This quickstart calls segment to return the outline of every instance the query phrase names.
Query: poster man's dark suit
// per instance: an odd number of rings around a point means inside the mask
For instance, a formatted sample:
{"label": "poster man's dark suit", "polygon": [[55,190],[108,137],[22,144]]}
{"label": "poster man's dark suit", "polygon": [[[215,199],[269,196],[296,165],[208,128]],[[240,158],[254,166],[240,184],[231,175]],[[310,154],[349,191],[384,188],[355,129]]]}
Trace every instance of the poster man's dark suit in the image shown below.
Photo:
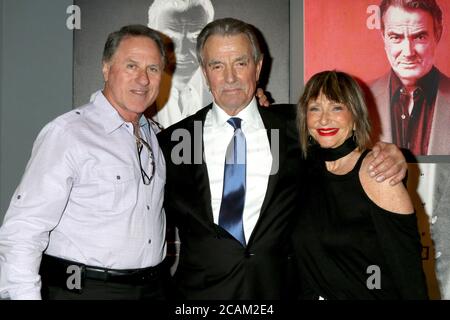
{"label": "poster man's dark suit", "polygon": [[[179,230],[181,243],[179,264],[175,276],[175,280],[182,297],[189,299],[284,299],[289,282],[287,270],[290,261],[288,239],[290,224],[290,217],[296,212],[297,184],[302,166],[294,114],[292,106],[280,106],[266,109],[258,108],[267,131],[273,157],[273,166],[278,164],[278,171],[269,177],[268,185],[258,221],[245,247],[222,228],[214,223],[207,166],[202,159],[203,139],[198,133],[202,134],[204,121],[211,105],[161,132],[158,138],[167,162],[167,175],[164,204],[168,219],[176,224]],[[181,142],[171,141],[173,132],[183,132],[176,129],[182,129],[190,134],[191,139],[197,135],[189,150],[191,160],[195,153],[200,154],[201,163],[190,163],[174,164],[171,158],[172,149]],[[270,134],[273,129],[278,130],[278,149],[274,148],[275,138]]]}
{"label": "poster man's dark suit", "polygon": [[[429,155],[450,155],[450,79],[439,71],[439,82],[435,105],[428,151]],[[392,142],[392,128],[391,121],[390,98],[390,91],[391,71],[389,73],[374,81],[370,86],[370,90],[376,107],[377,115],[379,121],[374,121],[380,124],[381,136],[376,138],[386,142]]]}

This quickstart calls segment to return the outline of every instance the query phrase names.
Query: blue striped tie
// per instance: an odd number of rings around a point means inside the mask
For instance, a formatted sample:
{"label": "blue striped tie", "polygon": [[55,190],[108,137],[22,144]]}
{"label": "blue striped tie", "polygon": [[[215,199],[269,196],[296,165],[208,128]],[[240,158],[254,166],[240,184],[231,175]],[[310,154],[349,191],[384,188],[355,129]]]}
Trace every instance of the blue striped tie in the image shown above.
{"label": "blue striped tie", "polygon": [[246,188],[246,140],[241,128],[241,119],[233,117],[227,121],[234,129],[234,134],[227,148],[225,162],[223,186],[223,193],[219,216],[219,225],[226,230],[244,246],[246,245],[245,240],[242,217],[244,208]]}

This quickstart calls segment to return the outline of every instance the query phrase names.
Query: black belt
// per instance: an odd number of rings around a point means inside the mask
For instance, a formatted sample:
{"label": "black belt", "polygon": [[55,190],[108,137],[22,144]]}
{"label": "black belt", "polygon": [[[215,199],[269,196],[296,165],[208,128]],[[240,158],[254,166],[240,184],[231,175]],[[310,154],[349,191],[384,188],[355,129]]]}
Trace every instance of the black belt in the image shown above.
{"label": "black belt", "polygon": [[147,284],[152,281],[160,279],[164,274],[165,269],[164,262],[156,266],[138,269],[127,269],[123,270],[102,268],[102,267],[89,266],[76,262],[44,254],[42,258],[40,274],[44,278],[46,278],[52,282],[51,280],[56,280],[61,283],[62,279],[65,286],[65,281],[71,274],[71,272],[75,272],[74,266],[79,269],[80,274],[83,280],[88,279],[100,280],[106,282],[112,282],[138,285],[141,284]]}

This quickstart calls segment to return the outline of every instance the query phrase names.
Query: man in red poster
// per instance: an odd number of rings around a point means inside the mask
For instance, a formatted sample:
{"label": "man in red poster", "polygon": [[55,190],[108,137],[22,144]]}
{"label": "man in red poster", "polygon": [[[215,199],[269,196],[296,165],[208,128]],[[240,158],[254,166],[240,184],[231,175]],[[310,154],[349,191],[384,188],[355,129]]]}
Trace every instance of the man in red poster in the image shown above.
{"label": "man in red poster", "polygon": [[[381,24],[386,53],[392,69],[389,73],[378,79],[370,86],[376,105],[381,125],[381,141],[391,141],[400,147],[408,149],[415,155],[450,155],[450,78],[438,70],[434,64],[436,48],[443,32],[442,12],[435,0],[383,0],[380,6]],[[448,231],[450,220],[448,209],[450,202],[450,166],[442,163],[436,166],[435,179],[436,183],[433,193],[434,202],[430,226],[436,254],[436,274],[442,299],[450,299],[450,250],[447,249],[450,242]]]}
{"label": "man in red poster", "polygon": [[381,125],[381,140],[390,141],[402,148],[409,149],[414,155],[439,155],[450,154],[450,79],[434,66],[435,52],[443,31],[442,20],[442,12],[435,0],[383,0],[380,6],[381,24],[385,50],[392,69],[389,73],[378,79],[370,86],[376,105]]}

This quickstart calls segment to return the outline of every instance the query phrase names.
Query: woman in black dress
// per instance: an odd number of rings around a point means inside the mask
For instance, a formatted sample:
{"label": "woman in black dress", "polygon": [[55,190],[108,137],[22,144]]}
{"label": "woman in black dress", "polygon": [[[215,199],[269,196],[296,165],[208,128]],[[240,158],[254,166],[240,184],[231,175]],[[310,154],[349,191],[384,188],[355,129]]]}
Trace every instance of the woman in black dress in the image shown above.
{"label": "woman in black dress", "polygon": [[302,299],[427,299],[427,290],[421,260],[421,247],[416,218],[410,198],[403,184],[391,186],[388,181],[378,183],[368,175],[368,164],[374,158],[369,150],[370,140],[370,126],[367,110],[361,89],[352,77],[342,72],[327,71],[314,75],[308,82],[298,105],[298,120],[301,148],[312,167],[307,182],[307,196],[303,199],[293,235],[296,258],[302,289]]}

